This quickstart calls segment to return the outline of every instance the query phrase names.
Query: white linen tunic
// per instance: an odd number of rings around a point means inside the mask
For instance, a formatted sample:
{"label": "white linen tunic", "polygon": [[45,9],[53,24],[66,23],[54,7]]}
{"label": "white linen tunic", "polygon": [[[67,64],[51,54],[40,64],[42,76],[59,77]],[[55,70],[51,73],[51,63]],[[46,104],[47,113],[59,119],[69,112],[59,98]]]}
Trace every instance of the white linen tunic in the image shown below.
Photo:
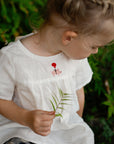
{"label": "white linen tunic", "polygon": [[53,56],[45,57],[36,55],[32,53],[22,44],[20,40],[16,40],[18,41],[11,43],[5,47],[0,50],[0,99],[12,100],[19,106],[26,109],[30,110],[34,110],[38,109],[48,111],[53,111],[53,108],[50,102],[51,99],[54,103],[52,96],[55,93],[59,100],[60,99],[59,88],[65,93],[69,93],[71,101],[67,101],[68,105],[63,105],[64,110],[57,110],[57,112],[61,113],[63,117],[56,117],[53,122],[51,129],[51,133],[45,137],[39,135],[35,133],[29,128],[7,119],[0,114],[0,144],[2,144],[9,139],[13,137],[17,137],[25,139],[25,140],[33,142],[37,144],[94,144],[94,136],[92,131],[89,127],[77,113],[75,112],[79,110],[78,98],[77,98],[76,91],[84,86],[89,83],[92,77],[92,71],[90,67],[86,58],[81,60],[74,60],[70,59],[62,53]]}

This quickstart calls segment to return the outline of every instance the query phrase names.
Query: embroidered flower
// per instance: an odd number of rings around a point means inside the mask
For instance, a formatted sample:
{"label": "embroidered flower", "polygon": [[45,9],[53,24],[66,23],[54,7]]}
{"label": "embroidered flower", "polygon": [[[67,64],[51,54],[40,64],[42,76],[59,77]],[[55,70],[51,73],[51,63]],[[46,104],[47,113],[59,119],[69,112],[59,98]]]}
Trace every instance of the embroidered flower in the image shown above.
{"label": "embroidered flower", "polygon": [[56,69],[57,64],[55,63],[50,64],[52,65],[53,68],[54,66],[54,71],[52,71],[52,75],[55,76],[55,75],[59,75],[63,72],[58,69]]}
{"label": "embroidered flower", "polygon": [[52,65],[56,70],[56,63],[52,63]]}

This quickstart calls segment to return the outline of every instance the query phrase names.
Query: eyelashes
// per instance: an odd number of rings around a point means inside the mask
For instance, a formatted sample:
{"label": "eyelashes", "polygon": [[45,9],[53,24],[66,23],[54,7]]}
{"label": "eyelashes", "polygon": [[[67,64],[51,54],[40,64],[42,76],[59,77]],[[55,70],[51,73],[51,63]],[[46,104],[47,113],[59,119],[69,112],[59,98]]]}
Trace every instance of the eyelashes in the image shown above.
{"label": "eyelashes", "polygon": [[94,50],[96,49],[100,47],[90,47]]}
{"label": "eyelashes", "polygon": [[92,48],[94,50],[98,48],[104,48],[104,46],[94,46],[90,48]]}

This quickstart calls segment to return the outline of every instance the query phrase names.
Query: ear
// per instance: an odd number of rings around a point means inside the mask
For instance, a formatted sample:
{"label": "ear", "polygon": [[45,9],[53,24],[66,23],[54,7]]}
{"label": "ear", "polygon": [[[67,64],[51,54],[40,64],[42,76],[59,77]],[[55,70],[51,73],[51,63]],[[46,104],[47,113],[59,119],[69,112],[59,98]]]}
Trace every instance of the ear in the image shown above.
{"label": "ear", "polygon": [[77,33],[72,31],[66,31],[63,33],[62,40],[63,45],[67,45],[71,43],[73,39],[74,40],[77,36]]}

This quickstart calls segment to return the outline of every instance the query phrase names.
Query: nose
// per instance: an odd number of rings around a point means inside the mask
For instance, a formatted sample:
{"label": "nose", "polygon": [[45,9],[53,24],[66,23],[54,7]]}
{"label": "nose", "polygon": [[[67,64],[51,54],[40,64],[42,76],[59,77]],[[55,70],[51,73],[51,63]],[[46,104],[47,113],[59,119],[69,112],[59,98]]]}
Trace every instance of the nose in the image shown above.
{"label": "nose", "polygon": [[94,54],[98,53],[98,48],[94,49],[95,50],[91,53]]}

